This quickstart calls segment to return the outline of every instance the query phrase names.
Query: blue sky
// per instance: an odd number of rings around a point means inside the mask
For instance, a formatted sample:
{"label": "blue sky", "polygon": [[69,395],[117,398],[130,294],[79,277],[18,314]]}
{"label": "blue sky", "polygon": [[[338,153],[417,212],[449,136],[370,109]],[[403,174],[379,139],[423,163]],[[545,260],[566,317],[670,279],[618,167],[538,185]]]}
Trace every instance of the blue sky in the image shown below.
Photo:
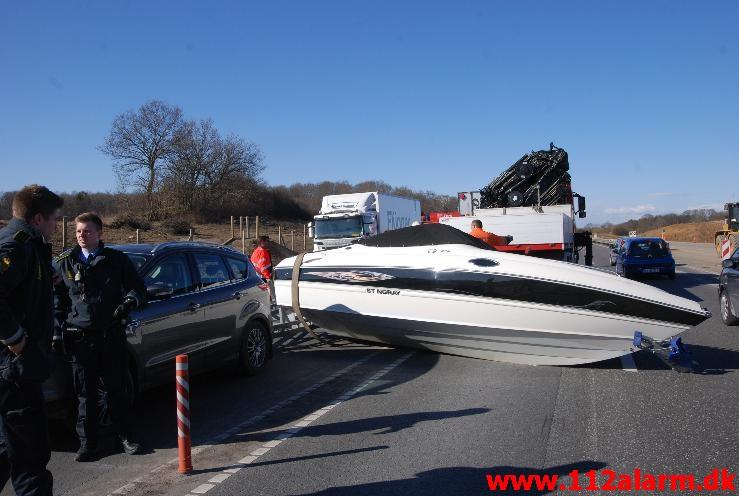
{"label": "blue sky", "polygon": [[551,140],[569,151],[574,190],[588,197],[588,222],[618,221],[645,213],[669,212],[739,200],[734,172],[739,164],[739,1],[566,2],[540,1],[425,2],[344,0],[333,2],[142,2],[2,2],[0,16],[0,192],[38,181],[58,191],[116,189],[109,159],[98,150],[115,116],[155,98],[180,106],[188,118],[212,118],[222,132],[237,134],[260,145],[266,158],[265,180],[271,184],[333,180],[381,179],[393,184],[445,193],[479,189],[528,150],[546,148]]}

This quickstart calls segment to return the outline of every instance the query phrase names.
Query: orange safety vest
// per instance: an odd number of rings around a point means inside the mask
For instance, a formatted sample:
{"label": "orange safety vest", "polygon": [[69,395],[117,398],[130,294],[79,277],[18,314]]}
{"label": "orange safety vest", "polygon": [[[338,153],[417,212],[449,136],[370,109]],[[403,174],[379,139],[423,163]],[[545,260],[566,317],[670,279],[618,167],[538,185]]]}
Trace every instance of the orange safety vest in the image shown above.
{"label": "orange safety vest", "polygon": [[253,252],[250,259],[258,274],[265,279],[272,279],[272,263],[270,251],[266,248],[261,247],[257,247]]}
{"label": "orange safety vest", "polygon": [[493,247],[503,245],[507,245],[507,241],[506,238],[484,231],[482,228],[474,227],[469,234],[474,237],[480,239],[488,244]]}

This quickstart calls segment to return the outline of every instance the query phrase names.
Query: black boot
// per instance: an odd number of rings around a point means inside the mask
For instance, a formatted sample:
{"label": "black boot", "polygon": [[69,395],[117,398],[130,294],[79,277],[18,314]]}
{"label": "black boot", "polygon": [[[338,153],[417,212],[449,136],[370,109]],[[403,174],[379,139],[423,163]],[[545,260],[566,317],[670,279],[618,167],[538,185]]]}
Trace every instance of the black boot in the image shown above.
{"label": "black boot", "polygon": [[121,437],[121,442],[124,452],[129,455],[134,455],[139,453],[143,450],[140,445],[129,438]]}
{"label": "black boot", "polygon": [[95,445],[89,443],[85,443],[80,446],[75,456],[75,461],[80,462],[87,462],[94,461],[97,457],[97,449]]}

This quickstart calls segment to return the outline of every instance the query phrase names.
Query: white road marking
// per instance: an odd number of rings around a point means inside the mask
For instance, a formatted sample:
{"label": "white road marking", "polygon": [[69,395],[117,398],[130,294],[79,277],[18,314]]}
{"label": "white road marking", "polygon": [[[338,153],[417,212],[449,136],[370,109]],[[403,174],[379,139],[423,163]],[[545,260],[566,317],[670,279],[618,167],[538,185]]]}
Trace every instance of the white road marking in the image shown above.
{"label": "white road marking", "polygon": [[203,484],[190,491],[192,492],[190,493],[199,494],[204,494],[206,493],[216,485],[212,484]]}
{"label": "white road marking", "polygon": [[[350,398],[366,388],[375,381],[395,368],[415,353],[411,351],[402,356],[389,365],[382,369],[361,385],[347,392],[326,406],[306,416],[292,428],[280,434],[273,440],[266,442],[259,448],[251,452],[250,456],[241,459],[239,463],[245,465],[251,463],[255,460],[283,442],[280,438],[287,439],[309,425],[323,414],[328,412],[333,407],[343,402],[342,398]],[[192,490],[191,493],[198,494],[203,494],[214,487],[212,484],[204,484]],[[242,467],[237,467],[224,470],[224,481],[232,474],[238,472]],[[217,476],[210,479],[209,482],[219,483]],[[205,486],[211,486],[202,490]]]}
{"label": "white road marking", "polygon": [[233,474],[227,473],[220,473],[208,480],[210,481],[207,482],[216,483],[222,483],[227,479]]}
{"label": "white road marking", "polygon": [[[274,405],[269,409],[264,411],[259,415],[247,419],[222,433],[213,436],[205,441],[204,444],[192,448],[190,456],[194,457],[201,452],[212,447],[230,437],[234,434],[243,429],[260,421],[268,415],[300,399],[314,391],[316,389],[347,373],[353,369],[365,363],[385,349],[376,351],[359,360],[350,364],[342,369],[286,399]],[[171,465],[178,463],[178,458],[174,458],[153,469],[143,476],[134,481],[135,484],[129,483],[108,493],[108,496],[114,495],[126,494],[136,488],[136,484],[146,484],[149,479],[154,475],[158,473],[171,468]],[[154,482],[158,481],[155,477]]]}
{"label": "white road marking", "polygon": [[633,355],[630,353],[620,357],[621,364],[624,371],[633,372],[637,372],[638,370],[634,360]]}

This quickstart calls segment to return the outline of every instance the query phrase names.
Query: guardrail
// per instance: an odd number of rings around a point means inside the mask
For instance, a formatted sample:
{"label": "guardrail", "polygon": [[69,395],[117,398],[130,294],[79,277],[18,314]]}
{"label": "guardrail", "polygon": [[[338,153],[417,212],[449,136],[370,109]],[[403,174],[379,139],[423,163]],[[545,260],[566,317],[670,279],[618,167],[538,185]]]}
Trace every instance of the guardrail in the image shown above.
{"label": "guardrail", "polygon": [[593,239],[593,243],[605,246],[610,246],[616,240],[614,239],[603,238],[601,239]]}

